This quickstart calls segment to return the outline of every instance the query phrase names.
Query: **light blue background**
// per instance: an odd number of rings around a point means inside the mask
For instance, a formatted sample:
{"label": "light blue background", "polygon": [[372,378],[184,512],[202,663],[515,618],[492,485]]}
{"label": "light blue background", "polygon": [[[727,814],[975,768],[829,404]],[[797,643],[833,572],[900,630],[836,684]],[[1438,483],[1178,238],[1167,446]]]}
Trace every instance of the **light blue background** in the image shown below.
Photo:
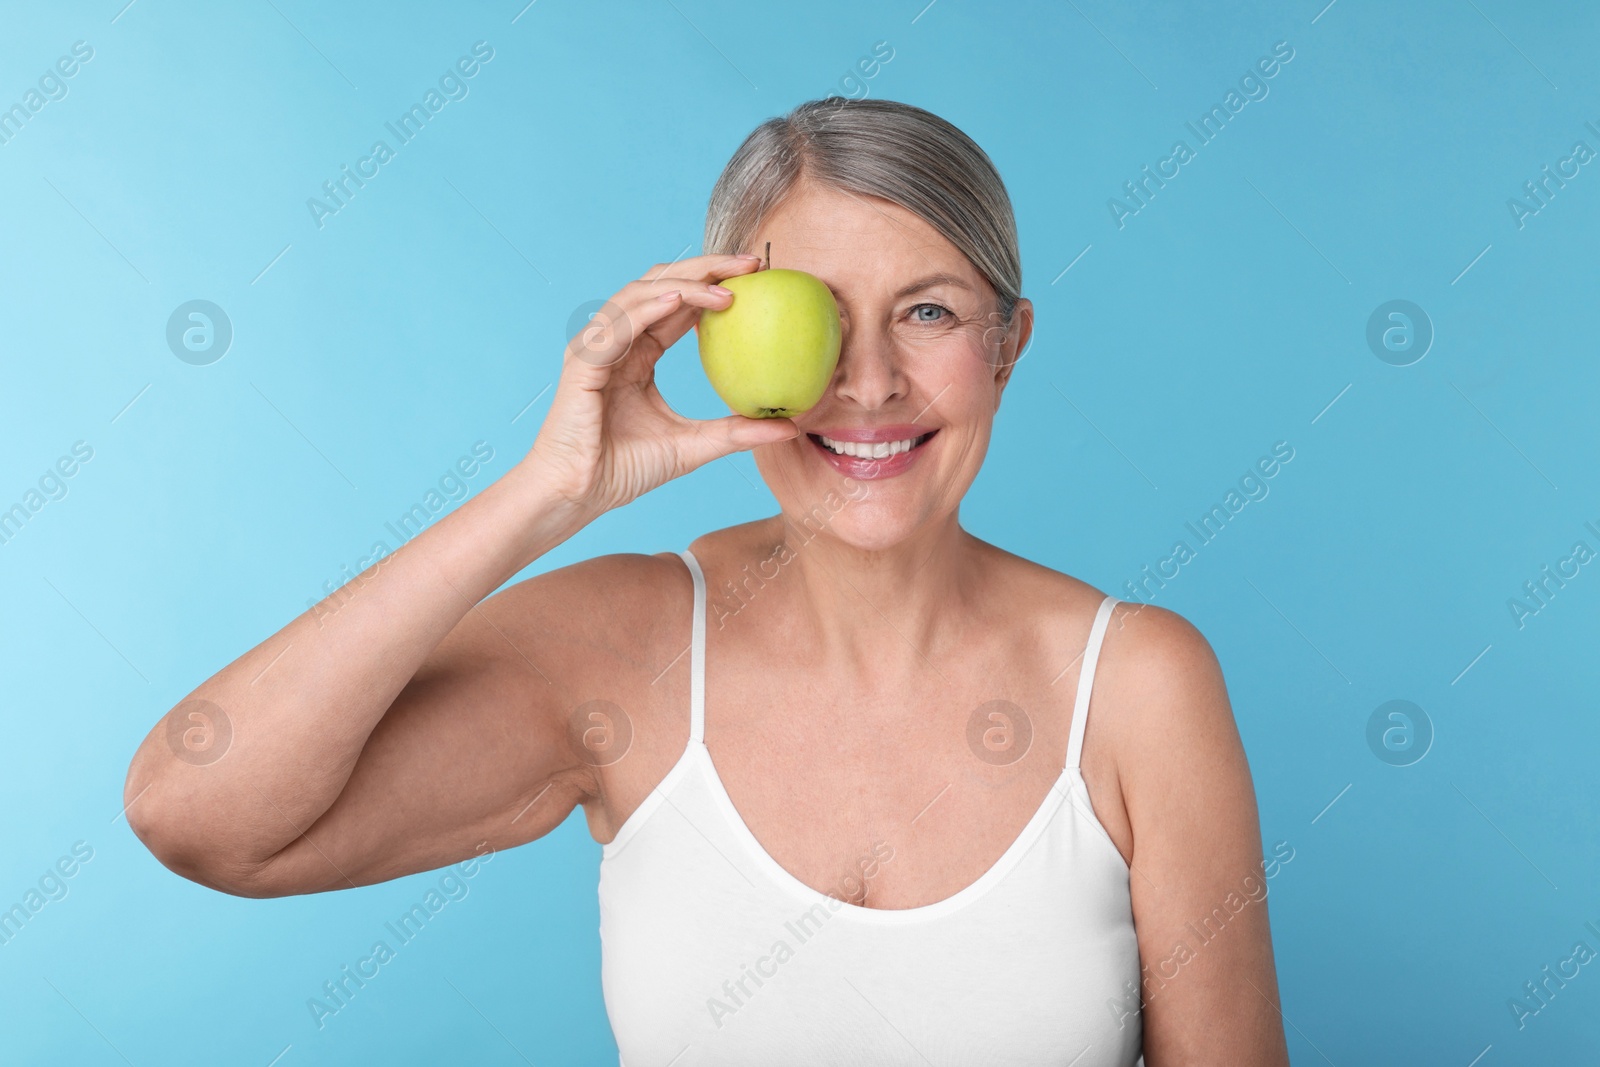
{"label": "light blue background", "polygon": [[[987,148],[1013,195],[1038,331],[1003,406],[989,460],[962,513],[973,533],[1118,594],[1281,440],[1295,458],[1155,599],[1196,623],[1220,656],[1257,784],[1264,840],[1293,845],[1269,903],[1290,1045],[1295,1063],[1501,1065],[1600,1059],[1600,963],[1589,965],[1519,1031],[1506,1002],[1600,923],[1599,565],[1590,563],[1519,629],[1506,603],[1581,540],[1600,551],[1595,405],[1600,161],[1589,164],[1519,229],[1506,202],[1600,124],[1600,12],[1591,5],[1475,0],[1258,4],[708,2],[403,4],[354,12],[299,0],[228,3],[5,4],[0,35],[0,106],[10,106],[80,39],[95,55],[0,151],[1,508],[17,501],[79,439],[95,454],[0,552],[5,773],[0,776],[0,908],[18,899],[78,840],[95,855],[0,953],[0,1061],[77,1064],[438,1062],[588,1064],[615,1060],[598,981],[596,848],[578,814],[542,842],[501,855],[320,1032],[305,1003],[437,880],[437,872],[349,892],[269,901],[238,900],[177,878],[146,853],[119,815],[127,759],[154,721],[200,681],[303,611],[477,440],[495,449],[474,493],[515,463],[539,428],[572,313],[658,262],[697,253],[710,185],[749,128],[807,98],[861,89],[840,79],[881,40],[895,52],[865,89],[941,113]],[[715,463],[597,522],[535,565],[538,571],[606,552],[680,549],[700,532],[773,512],[748,456]],[[480,39],[495,58],[320,231],[304,204]],[[1281,40],[1295,58],[1121,230],[1106,203]],[[230,351],[209,367],[180,362],[164,342],[168,315],[191,298],[221,304],[236,331]],[[1392,367],[1366,347],[1367,316],[1391,298],[1419,303],[1437,332],[1425,359]],[[1417,702],[1437,735],[1420,763],[1391,767],[1367,747],[1367,718],[1391,698]],[[662,362],[662,391],[686,415],[722,415],[688,339]]]}

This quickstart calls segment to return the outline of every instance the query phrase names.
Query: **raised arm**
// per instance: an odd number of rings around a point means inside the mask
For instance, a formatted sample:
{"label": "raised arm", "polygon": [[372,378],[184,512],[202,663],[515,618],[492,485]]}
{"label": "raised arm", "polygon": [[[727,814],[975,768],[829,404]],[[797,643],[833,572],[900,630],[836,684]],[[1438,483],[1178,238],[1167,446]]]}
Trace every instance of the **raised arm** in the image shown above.
{"label": "raised arm", "polygon": [[[581,525],[530,466],[519,467],[351,583],[339,604],[323,602],[207,680],[157,724],[133,758],[126,785],[129,824],[163,864],[217,890],[255,896],[348,887],[438,866],[474,853],[498,807],[513,802],[518,789],[555,783],[568,812],[582,789],[581,764],[547,734],[565,685],[554,663],[542,679],[487,638],[515,612],[536,613],[572,582],[544,575],[473,608],[522,565],[562,541]],[[516,736],[517,745],[483,746],[480,738]],[[491,847],[510,844],[508,816]],[[198,748],[183,743],[183,729],[191,730]],[[525,653],[537,663],[544,649]]]}
{"label": "raised arm", "polygon": [[205,681],[156,724],[133,757],[124,789],[130,827],[165,865],[196,881],[238,895],[273,896],[341,888],[388,879],[530,840],[557,826],[595,786],[590,766],[566,740],[564,713],[610,667],[608,645],[628,635],[585,632],[608,614],[591,610],[597,597],[621,595],[650,557],[605,557],[530,579],[480,604],[491,592],[595,517],[723,454],[796,435],[790,420],[684,419],[667,406],[654,385],[654,365],[705,307],[726,307],[731,298],[714,281],[756,268],[754,259],[708,255],[656,268],[614,295],[602,317],[569,344],[549,413],[528,456],[498,480],[359,577],[359,581],[300,617]]}
{"label": "raised arm", "polygon": [[1150,1067],[1286,1067],[1288,1063],[1268,918],[1267,896],[1294,857],[1293,842],[1278,842],[1263,852],[1254,788],[1217,659],[1205,638],[1183,617],[1159,607],[1120,606],[1107,637],[1106,666],[1098,684],[1126,713],[1098,722],[1117,754],[1117,772],[1133,838],[1131,893],[1141,959],[1145,1063]]}

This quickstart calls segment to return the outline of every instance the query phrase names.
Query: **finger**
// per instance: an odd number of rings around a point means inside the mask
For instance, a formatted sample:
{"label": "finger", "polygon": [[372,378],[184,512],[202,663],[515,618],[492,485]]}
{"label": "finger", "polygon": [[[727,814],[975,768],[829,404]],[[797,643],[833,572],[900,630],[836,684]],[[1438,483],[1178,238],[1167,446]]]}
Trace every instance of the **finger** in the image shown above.
{"label": "finger", "polygon": [[730,307],[734,298],[731,293],[720,292],[710,284],[691,283],[678,290],[680,297],[675,303],[674,310],[651,325],[645,331],[655,342],[663,353],[685,335],[695,324],[703,310],[722,310]]}
{"label": "finger", "polygon": [[[642,305],[672,290],[677,290],[689,293],[716,293],[724,304],[728,298],[727,294],[720,291],[726,287],[717,286],[717,279],[708,280],[685,278],[673,276],[654,280],[641,280],[629,283],[612,298],[613,302],[626,311],[637,305]],[[718,301],[702,302],[701,306],[717,306]]]}
{"label": "finger", "polygon": [[[684,336],[694,324],[702,310],[720,310],[730,306],[734,296],[713,283],[688,281],[681,279],[665,279],[657,283],[634,283],[619,294],[613,306],[596,313],[593,323],[608,318],[631,330],[631,338],[646,336],[652,343],[640,349],[647,355],[635,369],[631,364],[626,374],[647,374],[664,352]],[[604,349],[603,358],[615,357],[617,349]],[[660,312],[664,303],[667,309],[665,315]],[[597,334],[600,340],[605,341],[603,334]]]}
{"label": "finger", "polygon": [[[724,306],[728,298],[714,283],[720,280],[756,271],[759,267],[759,260],[741,255],[700,257],[679,264],[657,265],[646,277],[628,284],[612,298],[625,310],[634,304],[648,301],[671,289],[679,289],[687,293],[705,291],[719,292],[723,299],[704,302],[691,299],[685,302],[713,308]],[[680,321],[671,322],[669,329],[656,332],[663,334],[670,332],[673,341],[682,336],[695,316],[691,311],[683,310]]]}
{"label": "finger", "polygon": [[679,451],[690,470],[732,453],[796,438],[800,432],[792,420],[786,418],[752,419],[737,415],[711,420],[686,420],[692,430]]}
{"label": "finger", "polygon": [[[630,282],[603,304],[577,334],[569,340],[569,351],[576,346],[587,363],[604,364],[620,361],[633,339],[662,317],[652,303],[674,289],[715,296],[692,295],[685,303],[708,307],[724,307],[732,297],[714,289],[715,277],[700,279],[673,277]],[[756,261],[732,256],[697,258],[720,260],[712,273],[725,277],[755,269]],[[683,313],[667,330],[657,332],[668,339],[663,347],[680,338],[694,318],[691,311]],[[658,272],[674,265],[669,264],[652,269]]]}
{"label": "finger", "polygon": [[676,265],[657,265],[656,272],[680,265],[700,278],[668,277],[630,282],[592,316],[588,324],[569,342],[568,351],[589,364],[606,367],[623,362],[636,340],[647,333],[654,344],[643,347],[646,358],[623,372],[635,377],[647,377],[660,356],[690,329],[702,308],[726,308],[733,296],[715,285],[715,280],[753,271],[760,265],[756,259],[743,256],[704,256]]}
{"label": "finger", "polygon": [[[645,334],[659,321],[676,313],[684,299],[682,291],[670,289],[649,300],[631,301],[625,306],[615,300],[606,303],[568,344],[563,364],[582,386],[593,389],[603,388],[616,372],[635,379],[646,378],[662,351],[651,351],[655,346],[653,338],[645,338]],[[701,294],[695,298],[704,303],[708,294]],[[637,357],[629,361],[630,352]]]}
{"label": "finger", "polygon": [[757,270],[760,265],[760,258],[749,254],[714,254],[694,257],[668,264],[657,264],[644,274],[640,281],[655,282],[669,277],[692,281],[709,282]]}

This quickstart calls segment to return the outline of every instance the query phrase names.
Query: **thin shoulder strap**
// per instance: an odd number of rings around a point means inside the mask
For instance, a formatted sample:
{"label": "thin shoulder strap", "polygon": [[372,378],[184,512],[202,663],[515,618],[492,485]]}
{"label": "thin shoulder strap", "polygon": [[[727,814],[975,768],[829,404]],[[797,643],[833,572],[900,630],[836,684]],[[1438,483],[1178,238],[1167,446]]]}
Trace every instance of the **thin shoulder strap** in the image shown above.
{"label": "thin shoulder strap", "polygon": [[706,619],[706,582],[702,571],[691,551],[685,549],[678,553],[690,570],[694,585],[691,650],[691,712],[690,741],[703,743],[704,733],[704,703]]}
{"label": "thin shoulder strap", "polygon": [[1086,728],[1087,716],[1097,662],[1112,611],[1119,601],[1113,596],[1107,596],[1101,603],[1094,618],[1086,647],[1080,672],[1070,728],[1070,738],[1065,767],[1078,768]]}

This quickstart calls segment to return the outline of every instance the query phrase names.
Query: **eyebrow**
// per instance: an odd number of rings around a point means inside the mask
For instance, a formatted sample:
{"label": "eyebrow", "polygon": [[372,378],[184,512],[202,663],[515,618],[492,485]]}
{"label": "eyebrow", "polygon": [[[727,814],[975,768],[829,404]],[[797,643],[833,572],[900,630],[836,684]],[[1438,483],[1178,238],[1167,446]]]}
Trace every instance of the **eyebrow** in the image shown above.
{"label": "eyebrow", "polygon": [[942,272],[927,276],[909,284],[894,293],[897,299],[941,284],[950,285],[973,292],[972,286],[957,276]]}

